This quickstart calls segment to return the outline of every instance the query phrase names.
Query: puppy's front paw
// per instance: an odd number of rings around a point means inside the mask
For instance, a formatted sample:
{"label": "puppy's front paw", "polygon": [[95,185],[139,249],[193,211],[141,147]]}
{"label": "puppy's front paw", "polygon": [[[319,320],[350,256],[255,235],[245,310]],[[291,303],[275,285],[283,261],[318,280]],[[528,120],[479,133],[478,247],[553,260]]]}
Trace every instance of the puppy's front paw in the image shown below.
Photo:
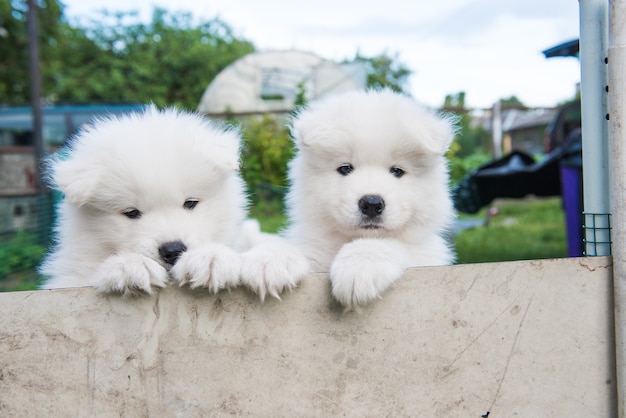
{"label": "puppy's front paw", "polygon": [[344,306],[349,310],[357,306],[366,304],[381,297],[383,292],[404,274],[406,267],[406,263],[403,258],[404,251],[399,248],[400,254],[393,251],[395,246],[387,247],[383,241],[371,239],[364,239],[349,243],[343,246],[333,261],[329,272],[333,296]]}
{"label": "puppy's front paw", "polygon": [[124,296],[134,295],[140,293],[152,294],[152,287],[162,288],[166,286],[168,279],[167,271],[157,262],[152,259],[142,255],[136,254],[118,254],[108,258],[99,266],[92,280],[92,284],[98,292],[105,293],[120,293]]}
{"label": "puppy's front paw", "polygon": [[192,288],[199,288],[201,287],[209,289],[212,293],[216,293],[222,289],[236,287],[239,283],[239,277],[241,270],[242,263],[241,256],[229,247],[221,244],[212,244],[185,251],[186,252],[182,253],[170,272],[174,280],[178,282],[180,286],[187,284]]}
{"label": "puppy's front paw", "polygon": [[290,245],[283,243],[274,242],[255,247],[243,254],[243,264],[241,276],[242,282],[260,296],[262,302],[268,294],[280,300],[279,293],[295,288],[299,282],[309,271],[308,261],[300,251]]}

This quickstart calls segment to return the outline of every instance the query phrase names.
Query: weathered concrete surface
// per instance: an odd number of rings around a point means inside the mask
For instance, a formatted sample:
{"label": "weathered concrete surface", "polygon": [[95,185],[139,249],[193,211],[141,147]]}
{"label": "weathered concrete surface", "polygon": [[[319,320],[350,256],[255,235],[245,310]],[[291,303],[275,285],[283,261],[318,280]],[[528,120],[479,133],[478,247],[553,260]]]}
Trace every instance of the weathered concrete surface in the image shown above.
{"label": "weathered concrete surface", "polygon": [[490,411],[489,417],[608,417],[616,414],[611,259],[607,257],[586,258],[413,269],[381,300],[358,313],[345,313],[331,300],[325,275],[312,275],[281,301],[270,300],[263,304],[244,289],[212,296],[169,288],[157,296],[132,299],[96,296],[91,289],[24,292],[0,295],[0,417],[119,417],[298,416],[381,416],[477,417]]}

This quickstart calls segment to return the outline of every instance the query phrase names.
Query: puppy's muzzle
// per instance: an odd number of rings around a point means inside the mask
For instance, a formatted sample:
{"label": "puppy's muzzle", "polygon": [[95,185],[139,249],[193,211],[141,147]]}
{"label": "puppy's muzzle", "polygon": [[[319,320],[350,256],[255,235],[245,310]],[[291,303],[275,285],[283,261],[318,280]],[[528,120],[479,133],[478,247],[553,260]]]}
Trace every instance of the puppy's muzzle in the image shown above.
{"label": "puppy's muzzle", "polygon": [[171,241],[173,242],[168,242],[161,245],[158,250],[161,258],[166,264],[170,265],[174,265],[182,253],[188,249],[182,241]]}
{"label": "puppy's muzzle", "polygon": [[381,196],[377,195],[365,195],[359,200],[358,205],[361,213],[371,219],[375,218],[379,216],[383,213],[385,206],[384,200]]}

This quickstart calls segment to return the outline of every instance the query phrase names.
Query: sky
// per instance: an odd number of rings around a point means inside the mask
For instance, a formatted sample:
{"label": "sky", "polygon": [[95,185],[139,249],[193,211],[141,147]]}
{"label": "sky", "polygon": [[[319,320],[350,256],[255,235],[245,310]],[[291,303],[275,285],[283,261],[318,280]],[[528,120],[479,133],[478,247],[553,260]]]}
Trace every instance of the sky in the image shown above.
{"label": "sky", "polygon": [[383,53],[397,57],[414,72],[409,79],[408,90],[416,100],[433,107],[441,106],[446,95],[465,91],[466,105],[473,108],[489,108],[499,99],[515,96],[529,107],[550,107],[573,97],[580,78],[580,63],[575,57],[545,59],[541,51],[579,36],[579,2],[575,0],[320,0],[313,1],[275,0],[222,0],[182,2],[178,0],[62,0],[68,20],[98,17],[100,12],[135,11],[148,23],[155,6],[171,12],[191,12],[198,22],[218,17],[228,24],[237,35],[251,41],[259,51],[295,49],[314,53],[323,58],[337,61],[353,58],[357,52],[367,57]]}

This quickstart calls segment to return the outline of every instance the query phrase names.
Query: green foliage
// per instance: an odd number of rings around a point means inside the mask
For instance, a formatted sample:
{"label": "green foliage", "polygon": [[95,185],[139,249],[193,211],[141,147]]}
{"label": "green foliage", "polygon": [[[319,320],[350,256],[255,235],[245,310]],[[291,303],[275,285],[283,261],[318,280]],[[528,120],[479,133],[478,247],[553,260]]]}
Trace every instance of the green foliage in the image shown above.
{"label": "green foliage", "polygon": [[29,234],[23,231],[18,231],[14,237],[6,242],[0,245],[0,260],[3,260],[0,264],[0,278],[12,271],[27,267],[31,267],[37,264],[45,252],[45,248],[37,243],[37,238],[34,234]]}
{"label": "green foliage", "polygon": [[486,154],[490,138],[489,133],[481,126],[477,126],[473,125],[471,116],[465,106],[465,92],[460,92],[453,95],[447,95],[444,100],[443,110],[454,114],[458,116],[458,132],[448,154],[448,158],[461,158],[468,157],[474,154]]}
{"label": "green foliage", "polygon": [[444,99],[443,109],[448,109],[453,111],[456,110],[460,112],[466,112],[465,105],[465,92],[459,92],[455,94],[448,94]]}
{"label": "green foliage", "polygon": [[294,100],[294,110],[306,105],[307,101],[306,95],[307,95],[305,83],[304,82],[300,82],[299,84],[298,82],[296,96]]}
{"label": "green foliage", "polygon": [[35,268],[39,263],[45,252],[45,247],[39,244],[36,235],[27,233],[23,231],[18,231],[12,238],[0,244],[0,291],[7,290],[23,290],[34,289],[37,287],[38,277]]}
{"label": "green foliage", "polygon": [[461,129],[456,139],[459,145],[459,151],[458,156],[460,157],[469,156],[476,153],[481,153],[486,154],[491,140],[491,136],[488,131],[481,126],[472,126],[470,117],[466,114],[461,117]]}
{"label": "green foliage", "polygon": [[217,18],[194,26],[191,13],[168,14],[164,9],[155,8],[151,23],[146,25],[139,22],[123,23],[130,17],[125,14],[110,16],[83,29],[87,35],[101,50],[102,62],[92,62],[74,69],[65,77],[68,82],[63,91],[59,93],[60,97],[70,96],[77,87],[87,82],[87,91],[82,92],[86,97],[143,102],[153,102],[160,106],[177,105],[187,108],[195,108],[206,87],[221,70],[238,58],[254,50],[251,43],[236,38],[229,26]]}
{"label": "green foliage", "polygon": [[[500,212],[497,216],[491,217],[489,226],[470,229],[462,232],[454,238],[458,259],[457,264],[554,258],[567,257],[567,249],[565,223],[565,217],[560,197],[555,198],[539,199],[499,200],[490,206],[497,206]],[[482,219],[487,219],[488,207],[479,212]]]}
{"label": "green foliage", "polygon": [[350,60],[344,60],[343,64],[359,64],[364,66],[367,76],[367,88],[379,89],[386,87],[392,89],[393,91],[407,93],[406,89],[408,79],[412,72],[405,64],[400,61],[397,53],[389,56],[386,52],[372,57],[366,57],[357,52],[354,58]]}
{"label": "green foliage", "polygon": [[262,231],[269,233],[277,233],[287,225],[287,219],[284,212],[283,195],[276,195],[260,199],[257,193],[257,198],[249,210],[249,217],[253,218],[259,221]]}
{"label": "green foliage", "polygon": [[480,151],[465,157],[457,157],[449,158],[450,182],[451,185],[456,185],[467,175],[477,168],[491,161],[492,157],[488,154]]}
{"label": "green foliage", "polygon": [[242,152],[242,175],[246,183],[251,198],[250,217],[259,220],[263,231],[274,233],[285,226],[286,220],[284,213],[284,196],[286,192],[287,181],[287,165],[293,154],[294,150],[293,144],[290,138],[289,131],[284,122],[284,117],[265,114],[261,116],[248,118],[242,121],[242,130],[244,142],[244,148]]}
{"label": "green foliage", "polygon": [[[22,104],[28,102],[30,96],[28,35],[27,26],[28,6],[26,0],[0,0],[0,97],[3,104]],[[39,39],[39,56],[42,63],[55,61],[55,50],[61,47],[59,43],[63,38],[67,29],[67,25],[62,16],[62,7],[59,1],[53,0],[38,0],[39,11],[37,15]],[[41,69],[44,79],[51,79],[56,65],[48,67],[44,65]]]}
{"label": "green foliage", "polygon": [[[155,8],[150,24],[141,23],[135,14],[102,12],[102,18],[83,26],[73,26],[64,20],[61,2],[53,0],[39,1],[44,6],[40,11],[40,41],[43,96],[49,101],[78,102],[94,101],[155,103],[160,106],[177,105],[186,108],[196,108],[203,91],[220,71],[235,60],[255,50],[251,42],[236,37],[230,27],[218,18],[195,24],[190,13],[181,12],[170,14],[163,9]],[[0,0],[0,24],[8,30],[9,37],[0,37],[0,96],[5,103],[14,104],[25,103],[29,101],[25,1]]]}
{"label": "green foliage", "polygon": [[514,95],[508,98],[504,98],[500,99],[500,102],[503,107],[514,107],[525,108],[524,104]]}
{"label": "green foliage", "polygon": [[287,186],[287,164],[293,154],[293,145],[289,135],[289,131],[280,117],[275,117],[267,114],[259,117],[252,117],[243,121],[242,132],[245,146],[242,153],[243,177],[250,191],[255,193],[264,186],[267,191],[281,194],[280,188]]}

